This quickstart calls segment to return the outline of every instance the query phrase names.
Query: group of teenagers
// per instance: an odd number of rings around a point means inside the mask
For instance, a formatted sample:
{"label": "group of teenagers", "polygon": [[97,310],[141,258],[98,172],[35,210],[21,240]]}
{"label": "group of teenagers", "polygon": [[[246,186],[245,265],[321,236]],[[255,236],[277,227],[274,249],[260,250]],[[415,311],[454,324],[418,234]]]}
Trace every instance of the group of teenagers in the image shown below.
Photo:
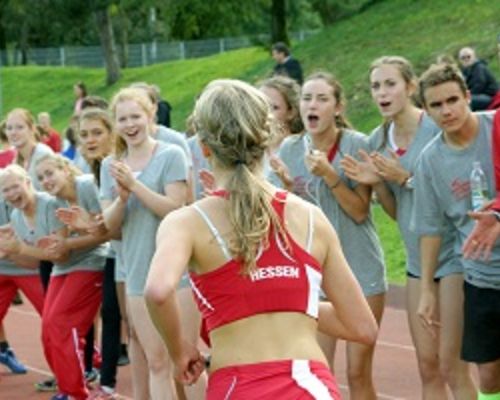
{"label": "group of teenagers", "polygon": [[[383,251],[370,214],[374,195],[386,213],[397,221],[406,252],[408,320],[419,369],[423,399],[500,399],[500,248],[496,243],[486,258],[481,248],[464,258],[462,248],[475,226],[471,211],[470,177],[473,164],[479,162],[486,176],[488,197],[494,198],[500,181],[500,167],[494,168],[493,132],[500,129],[500,114],[470,112],[467,86],[457,66],[445,63],[431,65],[418,79],[406,58],[386,55],[372,62],[368,74],[372,96],[383,121],[369,136],[355,130],[345,117],[346,103],[342,86],[330,73],[316,72],[306,78],[301,88],[291,79],[277,75],[253,86],[239,80],[221,79],[210,82],[198,97],[188,123],[189,138],[155,124],[156,100],[145,83],[118,90],[107,108],[84,107],[74,122],[87,174],[36,141],[34,120],[26,109],[14,109],[6,115],[5,134],[17,153],[15,162],[0,171],[0,322],[20,289],[41,315],[43,351],[59,388],[52,400],[115,399],[116,367],[101,376],[100,385],[89,393],[83,374],[82,348],[102,302],[102,363],[115,366],[119,343],[120,313],[128,327],[134,400],[184,399],[340,399],[340,393],[334,375],[335,340],[346,339],[347,375],[350,399],[377,399],[372,373],[373,357],[387,289]],[[37,272],[47,264],[54,264],[45,292]],[[469,362],[478,366],[478,388],[471,376]],[[205,344],[200,351],[200,334]]]}

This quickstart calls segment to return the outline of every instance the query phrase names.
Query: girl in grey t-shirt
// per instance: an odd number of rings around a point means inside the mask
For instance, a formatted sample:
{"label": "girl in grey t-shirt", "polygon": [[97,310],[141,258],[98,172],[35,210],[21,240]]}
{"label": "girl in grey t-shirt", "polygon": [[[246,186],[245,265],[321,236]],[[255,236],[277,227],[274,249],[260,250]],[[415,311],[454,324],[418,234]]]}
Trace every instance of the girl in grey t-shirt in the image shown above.
{"label": "girl in grey t-shirt", "polygon": [[[146,310],[143,295],[145,281],[149,270],[149,265],[155,250],[156,234],[161,219],[168,213],[184,204],[187,197],[187,183],[188,171],[186,158],[180,147],[156,141],[151,136],[154,118],[154,106],[143,90],[129,88],[119,91],[113,98],[111,107],[116,133],[118,134],[115,155],[104,159],[101,169],[101,180],[100,195],[104,210],[104,218],[106,225],[111,232],[121,231],[123,258],[126,264],[126,289],[130,328],[134,333],[130,338],[132,372],[133,376],[134,398],[144,398],[144,390],[149,391],[147,396],[153,399],[162,398],[173,393],[170,362],[161,338],[152,323]],[[149,371],[148,382],[143,381],[144,371]]]}
{"label": "girl in grey t-shirt", "polygon": [[446,398],[445,379],[440,372],[440,365],[454,377],[452,390],[470,392],[474,390],[467,367],[459,358],[458,346],[450,346],[449,343],[456,343],[461,335],[461,301],[452,301],[461,290],[462,276],[462,266],[453,249],[454,234],[450,226],[445,229],[439,257],[439,266],[435,274],[434,289],[439,296],[440,309],[439,314],[448,316],[441,320],[441,334],[438,342],[424,330],[417,314],[418,304],[420,296],[421,272],[419,241],[418,234],[410,229],[410,223],[415,201],[415,187],[413,176],[417,168],[417,163],[427,145],[437,136],[440,130],[431,118],[423,111],[415,106],[412,101],[412,96],[416,89],[416,78],[410,63],[402,57],[390,56],[374,60],[370,70],[371,94],[385,122],[374,130],[369,138],[370,155],[364,153],[364,162],[359,162],[351,157],[346,157],[342,164],[348,176],[360,182],[372,185],[382,206],[388,215],[396,220],[406,249],[407,287],[407,311],[413,343],[417,349],[416,353],[424,392],[437,398]]}
{"label": "girl in grey t-shirt", "polygon": [[[281,185],[307,200],[317,204],[324,212],[337,231],[346,258],[357,279],[361,286],[376,319],[380,322],[383,312],[386,288],[385,269],[381,247],[370,214],[371,188],[365,185],[359,185],[346,177],[340,167],[340,160],[346,154],[356,155],[360,149],[366,148],[365,136],[351,129],[342,114],[344,103],[341,86],[327,73],[318,73],[307,78],[302,88],[300,111],[307,133],[299,136],[292,136],[284,140],[279,151],[279,156],[283,164],[275,166],[276,175],[273,180],[279,177]],[[349,343],[348,362],[351,368],[359,368],[356,374],[362,377],[359,383],[350,387],[351,393],[359,393],[365,397],[375,396],[371,375],[365,366],[370,364],[373,357],[374,346]],[[330,338],[322,337],[321,341],[323,349],[332,366],[334,355],[334,343]]]}
{"label": "girl in grey t-shirt", "polygon": [[6,119],[6,125],[5,132],[10,144],[17,149],[16,163],[22,166],[28,173],[35,188],[39,191],[40,187],[35,171],[35,166],[38,159],[48,154],[53,154],[52,149],[37,140],[37,135],[35,121],[32,115],[28,110],[21,108],[16,108],[9,112]]}

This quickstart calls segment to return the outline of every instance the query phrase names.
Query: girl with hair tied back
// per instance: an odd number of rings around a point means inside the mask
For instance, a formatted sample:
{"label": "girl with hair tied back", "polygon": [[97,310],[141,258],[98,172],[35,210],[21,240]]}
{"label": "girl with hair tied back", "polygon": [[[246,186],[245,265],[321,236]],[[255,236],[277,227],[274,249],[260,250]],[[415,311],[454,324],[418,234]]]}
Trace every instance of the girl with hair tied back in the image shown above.
{"label": "girl with hair tied back", "polygon": [[460,260],[453,253],[454,234],[449,223],[445,224],[445,232],[440,250],[438,267],[434,272],[434,279],[430,286],[437,300],[440,318],[440,334],[432,336],[423,327],[417,314],[422,282],[422,262],[419,252],[419,235],[410,229],[411,216],[415,206],[416,194],[413,177],[423,150],[439,133],[440,129],[425,111],[415,106],[413,98],[417,88],[417,78],[409,61],[400,56],[383,56],[373,61],[369,74],[372,98],[385,122],[373,130],[368,139],[370,154],[363,152],[359,161],[347,155],[342,163],[347,175],[353,180],[372,186],[380,203],[387,214],[397,221],[406,252],[407,290],[407,315],[412,339],[415,346],[424,399],[445,398],[447,384],[456,399],[472,398],[475,391],[467,364],[460,360],[459,355],[463,319],[461,309],[461,295],[463,278]]}
{"label": "girl with hair tied back", "polygon": [[[273,166],[276,174],[270,178],[322,209],[332,225],[338,232],[339,240],[348,263],[361,287],[376,320],[379,324],[383,314],[386,289],[385,268],[381,246],[372,220],[370,207],[371,189],[369,185],[359,184],[346,176],[340,165],[341,160],[347,155],[357,155],[358,151],[366,148],[365,135],[352,129],[345,116],[345,101],[342,85],[328,72],[317,72],[307,77],[302,87],[300,103],[300,112],[306,131],[303,135],[290,136],[283,141]],[[351,399],[375,399],[376,393],[372,378],[372,365],[375,343],[368,346],[348,342],[347,346],[348,380]],[[319,340],[332,370],[334,361],[336,340],[320,334]]]}
{"label": "girl with hair tied back", "polygon": [[[193,384],[204,369],[204,359],[198,349],[187,342],[181,324],[175,288],[188,265],[197,305],[205,319],[212,347],[207,394],[207,400],[227,398],[251,400],[300,399],[339,399],[339,391],[316,339],[317,330],[366,343],[374,343],[377,331],[376,324],[362,293],[344,258],[335,232],[321,210],[293,195],[279,190],[266,181],[263,172],[264,157],[274,128],[268,101],[258,89],[238,80],[215,80],[207,86],[197,101],[193,115],[203,152],[213,171],[218,189],[210,196],[169,214],[160,225],[157,237],[157,249],[152,261],[145,291],[146,299],[152,319],[166,344],[175,366],[176,378],[184,384]],[[325,292],[329,302],[319,303],[320,286]]]}

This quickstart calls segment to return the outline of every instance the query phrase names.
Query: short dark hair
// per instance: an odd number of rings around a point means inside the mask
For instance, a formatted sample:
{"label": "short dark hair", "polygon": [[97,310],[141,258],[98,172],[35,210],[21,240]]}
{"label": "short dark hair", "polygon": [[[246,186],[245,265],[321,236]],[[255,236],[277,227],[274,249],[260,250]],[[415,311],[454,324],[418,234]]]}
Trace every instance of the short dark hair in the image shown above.
{"label": "short dark hair", "polygon": [[83,110],[89,108],[99,108],[105,110],[109,109],[108,108],[108,101],[103,98],[98,96],[90,95],[92,96],[87,96],[83,98],[81,105],[81,109]]}
{"label": "short dark hair", "polygon": [[419,80],[419,93],[421,104],[426,105],[425,96],[425,90],[438,85],[449,82],[454,82],[458,84],[462,93],[466,94],[468,89],[464,78],[459,68],[454,64],[432,64],[421,76]]}
{"label": "short dark hair", "polygon": [[283,53],[287,56],[289,56],[290,52],[289,48],[288,47],[285,43],[281,42],[276,42],[278,43],[273,44],[272,49],[273,51],[277,51],[278,52]]}

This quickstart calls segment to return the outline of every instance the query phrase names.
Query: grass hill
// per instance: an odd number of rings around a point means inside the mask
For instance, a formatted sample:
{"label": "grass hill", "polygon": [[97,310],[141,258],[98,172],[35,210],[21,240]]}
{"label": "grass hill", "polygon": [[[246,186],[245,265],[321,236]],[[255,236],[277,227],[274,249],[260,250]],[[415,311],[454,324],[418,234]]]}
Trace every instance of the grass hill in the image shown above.
{"label": "grass hill", "polygon": [[[495,74],[500,77],[499,59],[497,55],[497,36],[500,32],[500,2],[488,0],[386,0],[353,17],[341,21],[294,47],[294,56],[300,60],[307,74],[318,69],[325,69],[334,73],[343,84],[348,100],[348,113],[351,120],[358,129],[367,132],[380,123],[380,118],[370,98],[367,71],[372,60],[382,55],[395,54],[404,56],[413,62],[417,72],[421,72],[441,54],[455,55],[460,48],[467,45],[475,47],[479,56],[487,61]],[[104,71],[98,69],[38,67],[34,66],[1,68],[0,75],[4,112],[16,107],[26,107],[36,114],[41,111],[49,111],[52,115],[55,127],[62,130],[71,114],[73,101],[72,87],[79,79],[86,83],[91,93],[108,98],[119,88],[135,81],[146,81],[159,85],[165,98],[173,105],[173,126],[179,130],[184,130],[184,122],[192,107],[195,96],[210,80],[221,77],[238,78],[253,82],[266,77],[273,66],[273,62],[267,50],[260,48],[250,48],[205,58],[171,62],[142,68],[124,69],[122,81],[111,87],[104,87]],[[374,209],[389,268],[390,281],[404,282],[404,256],[399,238],[392,223],[385,217],[379,208]]]}

